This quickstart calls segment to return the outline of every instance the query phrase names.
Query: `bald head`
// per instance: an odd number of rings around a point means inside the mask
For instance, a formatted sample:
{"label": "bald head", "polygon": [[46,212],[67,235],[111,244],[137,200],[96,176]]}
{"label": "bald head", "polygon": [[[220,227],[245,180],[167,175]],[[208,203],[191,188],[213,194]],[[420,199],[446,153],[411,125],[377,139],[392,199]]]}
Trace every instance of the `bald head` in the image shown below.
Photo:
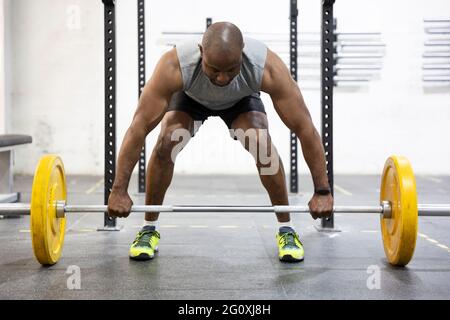
{"label": "bald head", "polygon": [[213,24],[208,28],[203,37],[202,45],[205,52],[216,53],[214,52],[240,53],[244,46],[243,37],[241,32],[238,27],[231,23],[227,22],[219,22]]}
{"label": "bald head", "polygon": [[227,22],[219,22],[211,25],[204,34],[201,47],[200,47],[203,61],[202,63],[204,71],[214,84],[221,86],[228,84],[239,72],[242,61],[242,54],[244,46],[244,43],[242,34],[238,27],[231,23]]}

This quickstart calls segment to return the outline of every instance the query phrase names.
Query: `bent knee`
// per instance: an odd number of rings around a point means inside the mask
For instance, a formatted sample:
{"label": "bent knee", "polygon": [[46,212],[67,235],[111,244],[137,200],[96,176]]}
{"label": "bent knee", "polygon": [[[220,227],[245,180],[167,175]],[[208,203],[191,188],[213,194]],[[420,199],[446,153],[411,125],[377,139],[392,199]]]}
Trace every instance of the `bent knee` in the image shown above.
{"label": "bent knee", "polygon": [[158,138],[157,142],[155,146],[155,152],[159,159],[166,161],[170,161],[174,162],[177,155],[184,147],[190,139],[191,135],[190,131],[180,126],[174,126],[163,131]]}

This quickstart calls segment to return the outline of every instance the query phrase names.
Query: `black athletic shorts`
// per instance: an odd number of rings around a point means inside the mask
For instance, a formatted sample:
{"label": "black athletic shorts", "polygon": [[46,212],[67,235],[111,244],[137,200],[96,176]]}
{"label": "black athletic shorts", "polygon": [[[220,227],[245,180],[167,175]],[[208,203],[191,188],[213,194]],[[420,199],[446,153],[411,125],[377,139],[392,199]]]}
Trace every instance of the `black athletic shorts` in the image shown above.
{"label": "black athletic shorts", "polygon": [[245,97],[229,108],[221,110],[211,110],[191,98],[185,92],[181,91],[173,94],[167,111],[182,111],[187,113],[196,121],[201,121],[202,123],[210,116],[218,116],[225,122],[229,129],[231,129],[231,124],[240,114],[251,111],[257,111],[265,114],[265,109],[262,101],[260,97],[250,96]]}

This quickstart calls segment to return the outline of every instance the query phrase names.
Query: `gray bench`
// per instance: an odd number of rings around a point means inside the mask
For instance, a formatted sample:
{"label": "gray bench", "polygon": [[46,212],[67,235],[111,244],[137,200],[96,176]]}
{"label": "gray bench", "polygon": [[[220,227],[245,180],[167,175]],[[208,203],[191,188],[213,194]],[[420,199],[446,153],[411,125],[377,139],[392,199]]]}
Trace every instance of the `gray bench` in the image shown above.
{"label": "gray bench", "polygon": [[15,148],[22,145],[32,143],[32,137],[27,135],[2,134],[0,137],[0,203],[11,202],[18,202],[20,199],[20,193],[13,193],[13,152]]}

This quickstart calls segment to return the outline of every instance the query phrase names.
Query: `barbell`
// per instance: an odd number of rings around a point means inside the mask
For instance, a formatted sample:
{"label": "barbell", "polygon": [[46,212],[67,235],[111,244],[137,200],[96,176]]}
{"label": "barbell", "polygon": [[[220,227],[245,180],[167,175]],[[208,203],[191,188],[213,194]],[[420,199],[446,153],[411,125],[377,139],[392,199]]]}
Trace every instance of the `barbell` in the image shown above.
{"label": "barbell", "polygon": [[[416,244],[418,221],[418,216],[450,216],[450,205],[435,205],[425,204],[420,206],[417,202],[416,183],[412,168],[408,159],[402,156],[390,156],[385,163],[381,179],[380,196],[380,206],[334,206],[333,213],[357,213],[380,214],[381,231],[385,255],[390,264],[397,266],[405,266],[412,258]],[[0,204],[0,214],[17,215],[30,215],[30,226],[33,249],[36,259],[43,265],[52,265],[58,262],[62,252],[65,232],[66,213],[75,212],[94,213],[107,212],[107,205],[66,205],[67,191],[64,166],[60,157],[56,155],[45,155],[40,160],[36,168],[33,181],[30,204],[23,203],[9,204]],[[285,206],[281,205],[269,206],[198,206],[176,205],[136,205],[132,207],[131,212],[236,212],[243,213],[274,212],[309,213],[309,208],[305,206]]]}

